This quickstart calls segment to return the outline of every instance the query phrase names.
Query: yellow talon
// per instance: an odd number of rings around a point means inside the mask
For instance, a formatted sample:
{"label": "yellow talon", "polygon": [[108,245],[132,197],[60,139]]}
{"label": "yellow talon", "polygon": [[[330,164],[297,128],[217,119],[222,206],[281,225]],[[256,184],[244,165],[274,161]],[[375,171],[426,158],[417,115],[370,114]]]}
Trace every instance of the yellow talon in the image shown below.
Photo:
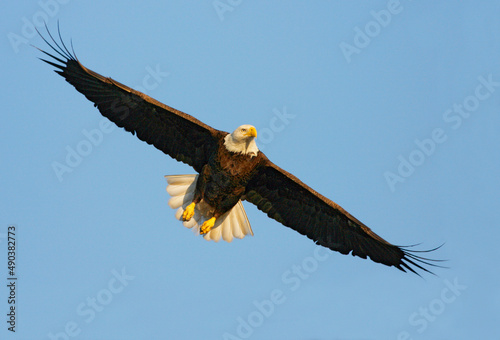
{"label": "yellow talon", "polygon": [[211,218],[203,223],[203,224],[200,228],[200,234],[205,234],[209,232],[213,227],[215,223],[216,219],[217,218],[213,217]]}
{"label": "yellow talon", "polygon": [[194,215],[195,204],[194,202],[188,205],[183,213],[182,217],[183,221],[189,221]]}

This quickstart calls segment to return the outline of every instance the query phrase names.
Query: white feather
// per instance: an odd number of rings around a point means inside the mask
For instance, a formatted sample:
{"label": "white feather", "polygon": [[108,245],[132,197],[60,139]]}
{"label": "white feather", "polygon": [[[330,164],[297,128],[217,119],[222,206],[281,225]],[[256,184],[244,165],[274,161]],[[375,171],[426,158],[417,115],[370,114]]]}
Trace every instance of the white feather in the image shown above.
{"label": "white feather", "polygon": [[226,135],[224,139],[224,144],[227,149],[232,152],[239,153],[247,154],[252,157],[257,156],[259,150],[253,136],[249,136],[245,133],[251,128],[256,129],[250,125],[242,125],[236,129],[233,133]]}
{"label": "white feather", "polygon": [[[182,194],[185,194],[190,188],[190,186],[188,185],[182,185],[172,184],[174,185],[169,185],[167,188],[167,192],[172,196],[178,196]],[[195,188],[191,189],[194,190],[194,189]]]}
{"label": "white feather", "polygon": [[[195,206],[194,216],[188,221],[183,221],[182,216],[186,208],[193,200],[196,183],[197,175],[173,175],[171,176],[165,176],[168,184],[166,191],[172,196],[168,203],[170,207],[177,210],[175,216],[176,219],[181,221],[186,228],[192,229],[196,236],[200,234],[200,226],[213,215],[213,208],[203,201]],[[241,239],[247,235],[254,235],[244,209],[242,202],[238,200],[238,203],[228,212],[216,220],[214,227],[211,231],[203,235],[204,239],[218,242],[221,238],[229,243],[235,238]]]}
{"label": "white feather", "polygon": [[182,206],[183,205],[183,201],[184,197],[182,196],[173,196],[168,202],[168,204],[171,208],[176,209]]}

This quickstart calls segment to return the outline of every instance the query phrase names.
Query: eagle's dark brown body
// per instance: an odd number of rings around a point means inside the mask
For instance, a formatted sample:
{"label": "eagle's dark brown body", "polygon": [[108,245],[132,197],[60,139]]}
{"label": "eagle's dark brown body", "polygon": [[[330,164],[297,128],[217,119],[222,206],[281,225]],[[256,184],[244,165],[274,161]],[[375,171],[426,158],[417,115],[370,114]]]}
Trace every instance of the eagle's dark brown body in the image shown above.
{"label": "eagle's dark brown body", "polygon": [[249,181],[257,172],[259,166],[265,163],[264,155],[260,152],[255,156],[239,153],[229,151],[224,145],[224,138],[228,133],[221,133],[216,136],[218,146],[206,165],[204,165],[197,181],[193,202],[198,203],[203,199],[214,208],[213,216],[217,218],[221,216],[235,206],[245,193]]}

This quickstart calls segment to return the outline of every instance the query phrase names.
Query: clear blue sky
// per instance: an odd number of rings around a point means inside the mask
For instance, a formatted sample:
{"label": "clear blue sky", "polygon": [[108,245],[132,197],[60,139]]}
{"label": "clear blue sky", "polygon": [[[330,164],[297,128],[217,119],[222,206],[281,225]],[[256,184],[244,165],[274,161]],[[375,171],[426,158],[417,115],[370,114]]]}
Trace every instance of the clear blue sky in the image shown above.
{"label": "clear blue sky", "polygon": [[[498,271],[500,164],[500,4],[494,1],[420,2],[407,0],[358,2],[246,1],[40,1],[3,3],[1,24],[2,88],[0,231],[0,339],[290,339],[313,340],[354,339],[489,339],[499,337],[500,279]],[[438,276],[424,275],[424,279],[372,262],[319,249],[308,239],[270,219],[249,204],[244,204],[256,236],[228,243],[209,243],[183,227],[169,207],[164,175],[194,173],[191,168],[177,162],[128,133],[109,126],[94,106],[39,59],[41,54],[28,44],[46,47],[39,37],[32,36],[32,24],[39,26],[44,18],[53,31],[59,20],[65,41],[72,39],[79,61],[93,70],[144,91],[156,99],[196,117],[215,128],[231,131],[241,124],[254,124],[259,132],[258,143],[270,159],[339,204],[387,240],[402,245],[421,243],[421,249],[446,244],[432,256],[448,260],[449,269],[435,270]],[[8,296],[6,233],[9,225],[16,225],[16,334],[7,330]],[[56,173],[53,164],[67,165],[72,172]]]}

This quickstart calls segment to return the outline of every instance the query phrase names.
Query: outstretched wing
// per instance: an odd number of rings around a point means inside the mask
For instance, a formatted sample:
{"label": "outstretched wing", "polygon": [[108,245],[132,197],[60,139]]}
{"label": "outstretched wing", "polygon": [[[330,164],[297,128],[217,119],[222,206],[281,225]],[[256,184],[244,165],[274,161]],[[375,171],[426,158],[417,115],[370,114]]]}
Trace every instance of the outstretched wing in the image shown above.
{"label": "outstretched wing", "polygon": [[417,251],[413,251],[393,245],[383,239],[337,204],[318,193],[291,174],[282,169],[263,156],[265,160],[263,164],[249,182],[246,189],[246,200],[254,204],[270,217],[306,236],[318,244],[343,254],[351,253],[364,259],[368,257],[373,261],[398,268],[403,271],[409,270],[415,273],[417,268],[429,272],[424,265],[437,266],[429,261],[436,261],[415,255]]}
{"label": "outstretched wing", "polygon": [[53,37],[47,28],[52,44],[40,34],[55,54],[39,50],[53,59],[52,61],[43,59],[42,60],[57,68],[56,72],[63,77],[98,108],[102,115],[108,118],[117,125],[134,134],[141,140],[153,145],[160,150],[177,160],[191,165],[199,173],[208,160],[208,156],[217,146],[217,139],[223,132],[214,129],[191,116],[161,103],[145,94],[130,88],[112,79],[101,75],[83,66],[78,60],[74,52],[70,52],[62,40],[59,32],[59,44]]}

